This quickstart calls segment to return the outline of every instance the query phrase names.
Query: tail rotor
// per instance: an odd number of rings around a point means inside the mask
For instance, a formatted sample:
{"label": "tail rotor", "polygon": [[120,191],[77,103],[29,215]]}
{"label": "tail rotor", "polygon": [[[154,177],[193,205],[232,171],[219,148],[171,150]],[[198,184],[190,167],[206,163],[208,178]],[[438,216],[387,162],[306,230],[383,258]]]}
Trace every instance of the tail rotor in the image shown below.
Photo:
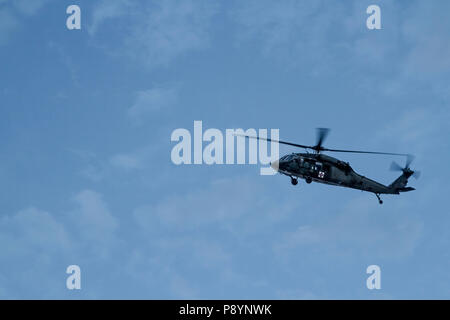
{"label": "tail rotor", "polygon": [[400,166],[399,164],[394,161],[391,163],[390,170],[395,171],[402,171],[404,175],[408,178],[411,176],[412,176],[417,179],[420,177],[420,171],[414,171],[410,169],[410,166],[414,159],[414,156],[412,155],[407,155],[407,157],[406,162],[404,167]]}

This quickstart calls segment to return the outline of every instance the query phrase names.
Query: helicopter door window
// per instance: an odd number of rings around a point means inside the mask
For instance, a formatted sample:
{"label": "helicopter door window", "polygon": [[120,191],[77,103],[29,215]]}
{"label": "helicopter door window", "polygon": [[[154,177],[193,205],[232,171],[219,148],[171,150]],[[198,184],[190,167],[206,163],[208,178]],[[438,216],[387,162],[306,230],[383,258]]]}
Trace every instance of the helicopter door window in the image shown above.
{"label": "helicopter door window", "polygon": [[306,169],[310,169],[311,167],[311,163],[307,161],[304,161],[304,168]]}

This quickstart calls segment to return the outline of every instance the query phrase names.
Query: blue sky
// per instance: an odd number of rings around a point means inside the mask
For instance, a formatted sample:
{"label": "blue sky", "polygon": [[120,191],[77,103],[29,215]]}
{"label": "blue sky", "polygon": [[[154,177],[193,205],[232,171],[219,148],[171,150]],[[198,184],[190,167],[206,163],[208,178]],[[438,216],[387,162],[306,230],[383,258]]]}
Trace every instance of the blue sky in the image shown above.
{"label": "blue sky", "polygon": [[[95,298],[180,299],[184,298],[291,299],[361,299],[450,298],[450,277],[448,188],[450,73],[449,1],[223,1],[130,1],[0,0],[0,298]],[[280,139],[313,145],[316,126],[333,128],[325,144],[329,147],[415,153],[416,157],[412,167],[422,171],[421,179],[409,182],[418,190],[398,196],[385,196],[381,207],[374,195],[357,191],[301,182],[294,188],[285,176],[259,176],[259,165],[174,165],[170,159],[172,131],[177,128],[193,129],[193,120],[203,120],[203,128],[280,128]],[[392,158],[380,156],[342,155],[356,171],[387,184],[398,176],[388,169]],[[82,290],[66,290],[66,268],[73,263],[81,266]],[[81,6],[82,30],[66,29],[66,8],[73,3]],[[381,6],[382,30],[366,29],[366,9],[371,3]],[[373,264],[381,266],[382,290],[366,289],[366,267]],[[296,151],[283,146],[280,153]]]}

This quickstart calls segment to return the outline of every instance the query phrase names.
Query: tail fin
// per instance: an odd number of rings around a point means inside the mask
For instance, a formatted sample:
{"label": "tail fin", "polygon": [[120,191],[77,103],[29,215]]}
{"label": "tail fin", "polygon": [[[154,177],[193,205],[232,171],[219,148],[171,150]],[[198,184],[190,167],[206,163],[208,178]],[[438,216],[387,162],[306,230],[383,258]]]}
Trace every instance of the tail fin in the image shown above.
{"label": "tail fin", "polygon": [[[395,190],[400,192],[407,191],[412,191],[410,190],[405,190],[403,189],[407,189],[406,186],[408,182],[408,179],[411,174],[408,175],[404,173],[401,174],[403,175],[401,175],[389,185],[389,187]],[[407,188],[410,189],[415,190],[412,188]]]}
{"label": "tail fin", "polygon": [[404,172],[403,172],[401,176],[400,176],[392,183],[388,186],[398,192],[406,192],[415,190],[415,188],[409,187],[407,187],[408,179],[414,173],[412,170],[408,170]]}

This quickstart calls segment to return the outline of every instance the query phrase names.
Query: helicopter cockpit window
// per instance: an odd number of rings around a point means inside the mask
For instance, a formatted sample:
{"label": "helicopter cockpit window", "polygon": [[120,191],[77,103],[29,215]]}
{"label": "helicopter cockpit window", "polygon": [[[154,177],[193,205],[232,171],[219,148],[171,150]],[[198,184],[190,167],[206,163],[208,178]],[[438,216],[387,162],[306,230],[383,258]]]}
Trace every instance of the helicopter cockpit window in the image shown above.
{"label": "helicopter cockpit window", "polygon": [[347,171],[348,172],[353,170],[349,164],[348,162],[338,161],[337,164],[337,166],[343,170]]}

